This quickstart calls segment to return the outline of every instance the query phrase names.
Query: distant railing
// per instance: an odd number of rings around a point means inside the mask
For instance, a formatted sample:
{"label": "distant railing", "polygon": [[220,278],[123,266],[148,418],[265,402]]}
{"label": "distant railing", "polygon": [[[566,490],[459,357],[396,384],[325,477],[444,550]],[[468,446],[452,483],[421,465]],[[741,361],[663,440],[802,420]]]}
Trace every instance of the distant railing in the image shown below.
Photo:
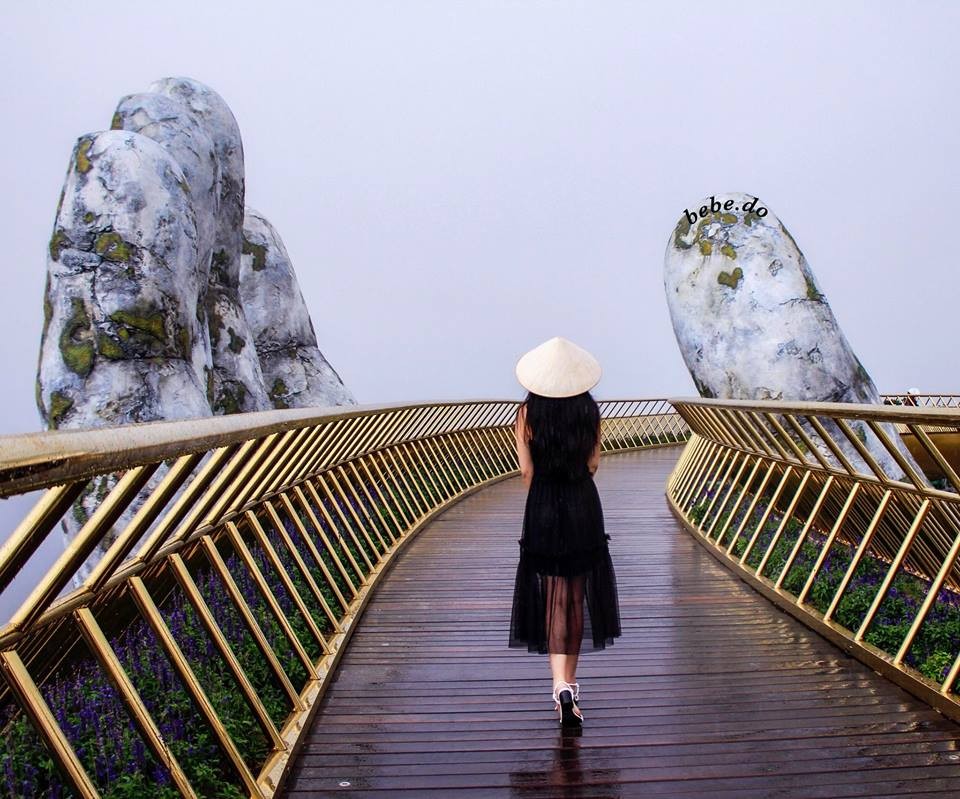
{"label": "distant railing", "polygon": [[[0,663],[7,687],[0,692],[0,786],[19,796],[273,797],[375,584],[405,543],[441,510],[476,489],[518,472],[513,427],[518,403],[506,400],[382,405],[266,412],[76,432],[62,431],[0,438],[0,497],[42,488],[40,499],[0,547],[0,596],[33,560],[44,542],[67,518],[77,534],[53,564],[43,564],[31,593],[0,632]],[[601,402],[603,453],[682,443],[690,431],[665,400],[609,400]]]}
{"label": "distant railing", "polygon": [[884,404],[907,406],[926,407],[960,407],[960,394],[924,394],[907,392],[902,394],[882,394],[881,398]]}
{"label": "distant railing", "polygon": [[[951,717],[960,719],[958,695],[960,662],[960,479],[956,470],[960,416],[955,395],[911,395],[917,402],[893,402],[884,405],[699,399],[670,400],[694,432],[668,481],[667,496],[675,514],[708,550],[758,590],[829,639]],[[887,400],[901,400],[908,395],[889,395]]]}
{"label": "distant railing", "polygon": [[[903,394],[888,394],[880,395],[884,404],[911,407],[960,408],[960,394],[920,394],[907,393]],[[951,432],[951,428],[947,427],[940,429],[928,425],[924,428],[929,432]],[[910,433],[905,425],[901,424],[895,424],[899,433]]]}

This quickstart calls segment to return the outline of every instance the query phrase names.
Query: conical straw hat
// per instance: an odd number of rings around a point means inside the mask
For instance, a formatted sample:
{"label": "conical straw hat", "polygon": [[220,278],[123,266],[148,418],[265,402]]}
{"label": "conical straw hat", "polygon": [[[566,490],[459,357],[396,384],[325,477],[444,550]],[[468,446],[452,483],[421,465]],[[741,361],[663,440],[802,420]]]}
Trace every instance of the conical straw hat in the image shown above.
{"label": "conical straw hat", "polygon": [[563,337],[556,336],[546,341],[523,355],[518,361],[515,368],[516,376],[521,385],[536,394],[549,397],[569,397],[585,392],[597,384],[602,372],[599,362],[589,352]]}

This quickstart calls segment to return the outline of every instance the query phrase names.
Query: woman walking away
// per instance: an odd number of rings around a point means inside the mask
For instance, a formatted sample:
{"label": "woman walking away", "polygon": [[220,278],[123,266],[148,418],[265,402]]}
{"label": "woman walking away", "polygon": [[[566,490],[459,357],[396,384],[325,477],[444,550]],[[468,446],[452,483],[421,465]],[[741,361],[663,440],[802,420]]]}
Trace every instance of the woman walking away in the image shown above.
{"label": "woman walking away", "polygon": [[582,725],[576,668],[584,636],[591,640],[593,649],[603,649],[621,635],[616,580],[610,555],[599,494],[592,478],[600,462],[600,411],[589,391],[600,380],[601,366],[591,354],[563,337],[554,337],[523,355],[516,364],[516,378],[529,392],[516,413],[516,446],[521,475],[528,488],[513,601],[509,646],[549,655],[555,707],[563,726]]}

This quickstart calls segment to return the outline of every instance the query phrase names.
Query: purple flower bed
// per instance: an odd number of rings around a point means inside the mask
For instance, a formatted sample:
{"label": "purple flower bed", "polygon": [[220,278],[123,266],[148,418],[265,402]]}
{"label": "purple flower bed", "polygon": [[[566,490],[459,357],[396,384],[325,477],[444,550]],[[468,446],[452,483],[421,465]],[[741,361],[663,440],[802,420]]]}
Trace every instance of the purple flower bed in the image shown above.
{"label": "purple flower bed", "polygon": [[[40,688],[60,725],[104,799],[178,796],[166,769],[156,762],[127,712],[116,690],[88,653],[55,672]],[[149,626],[139,617],[109,641],[181,766],[200,796],[231,799],[244,796],[232,766],[227,762]],[[176,588],[160,610],[197,678],[248,765],[256,773],[270,752],[268,742],[228,669],[182,592]],[[10,703],[0,715],[0,757],[4,763],[0,796],[53,799],[72,795],[28,720]],[[290,711],[287,700],[215,572],[206,570],[194,576],[201,593],[275,724],[281,725]],[[256,587],[254,580],[235,554],[226,558],[227,566],[294,686],[299,690],[308,678],[305,670]],[[260,548],[253,548],[255,557],[296,634],[312,657],[318,658],[321,649]],[[304,580],[290,569],[301,597],[308,593]],[[318,613],[314,618],[322,632],[329,631],[329,621]],[[280,552],[280,539],[273,542]]]}

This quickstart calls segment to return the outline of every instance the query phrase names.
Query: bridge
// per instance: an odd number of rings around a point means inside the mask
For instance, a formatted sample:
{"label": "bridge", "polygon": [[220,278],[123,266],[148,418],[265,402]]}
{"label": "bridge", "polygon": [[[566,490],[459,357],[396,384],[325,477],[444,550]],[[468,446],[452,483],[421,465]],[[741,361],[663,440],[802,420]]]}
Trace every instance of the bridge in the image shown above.
{"label": "bridge", "polygon": [[[30,496],[32,504],[0,549],[0,597],[17,599],[0,633],[0,796],[103,797],[445,796],[470,797],[851,797],[956,795],[960,766],[960,569],[959,396],[887,395],[883,405],[725,401],[695,398],[602,400],[602,460],[596,476],[618,579],[624,635],[606,652],[584,652],[579,670],[586,721],[582,734],[562,733],[553,714],[546,658],[506,648],[507,628],[525,491],[518,475],[512,425],[518,402],[485,400],[290,410],[87,431],[58,431],[0,438],[0,496]],[[46,555],[65,521],[73,532],[68,548]],[[884,470],[863,429],[903,472]]]}

